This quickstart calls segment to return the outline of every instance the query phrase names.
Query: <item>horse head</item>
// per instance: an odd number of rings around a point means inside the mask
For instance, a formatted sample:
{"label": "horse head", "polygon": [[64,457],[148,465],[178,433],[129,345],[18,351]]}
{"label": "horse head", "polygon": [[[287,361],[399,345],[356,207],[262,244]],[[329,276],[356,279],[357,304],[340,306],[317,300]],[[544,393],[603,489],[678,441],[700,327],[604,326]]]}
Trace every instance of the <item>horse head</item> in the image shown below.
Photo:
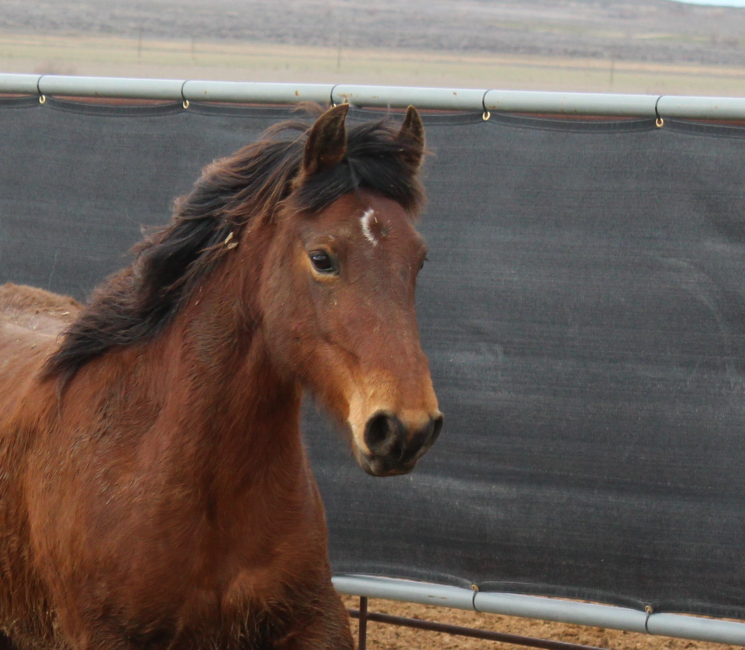
{"label": "horse head", "polygon": [[[401,129],[394,129],[384,120],[345,127],[347,104],[323,112],[311,128],[296,121],[280,125],[257,142],[205,168],[191,193],[177,200],[172,223],[151,233],[135,249],[136,261],[98,288],[79,318],[67,330],[60,346],[44,365],[44,377],[58,376],[62,388],[86,364],[107,352],[184,331],[200,349],[208,347],[206,367],[225,377],[217,357],[234,351],[233,343],[253,341],[254,326],[260,328],[272,376],[254,378],[266,392],[279,391],[272,383],[276,370],[294,395],[298,384],[305,388],[349,434],[358,463],[373,476],[407,473],[434,442],[443,426],[425,355],[421,349],[415,311],[415,282],[426,256],[426,247],[414,224],[424,194],[418,175],[424,152],[424,129],[416,110],[409,108]],[[228,297],[236,277],[244,278],[242,300]],[[302,132],[293,140],[272,137],[288,129]],[[266,402],[250,382],[251,399]],[[238,306],[239,320],[226,305]],[[243,329],[233,327],[243,318]]]}
{"label": "horse head", "polygon": [[425,355],[421,348],[415,310],[415,284],[426,257],[426,244],[413,223],[422,193],[417,176],[424,152],[424,128],[416,111],[410,107],[399,132],[381,124],[357,126],[347,132],[345,121],[348,105],[340,105],[325,112],[308,132],[302,162],[290,194],[275,217],[277,228],[264,261],[259,300],[266,343],[283,370],[295,377],[350,435],[353,452],[360,466],[371,475],[384,476],[408,473],[438,437],[443,423]]}

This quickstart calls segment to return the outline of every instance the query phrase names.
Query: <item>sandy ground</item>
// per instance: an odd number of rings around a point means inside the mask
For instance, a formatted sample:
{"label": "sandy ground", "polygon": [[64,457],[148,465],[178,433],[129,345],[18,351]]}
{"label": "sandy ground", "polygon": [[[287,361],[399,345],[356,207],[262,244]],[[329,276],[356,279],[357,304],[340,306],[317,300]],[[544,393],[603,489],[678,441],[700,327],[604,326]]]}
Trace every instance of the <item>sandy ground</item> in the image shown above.
{"label": "sandy ground", "polygon": [[[370,611],[519,635],[618,650],[735,650],[736,646],[731,646],[640,634],[600,628],[594,628],[520,618],[380,600],[370,600],[368,604]],[[412,648],[434,650],[487,650],[519,647],[501,643],[369,622],[367,636],[369,650],[408,650]],[[359,599],[355,597],[343,597],[348,608],[359,609]],[[352,627],[356,639],[357,631],[357,622],[353,620]]]}

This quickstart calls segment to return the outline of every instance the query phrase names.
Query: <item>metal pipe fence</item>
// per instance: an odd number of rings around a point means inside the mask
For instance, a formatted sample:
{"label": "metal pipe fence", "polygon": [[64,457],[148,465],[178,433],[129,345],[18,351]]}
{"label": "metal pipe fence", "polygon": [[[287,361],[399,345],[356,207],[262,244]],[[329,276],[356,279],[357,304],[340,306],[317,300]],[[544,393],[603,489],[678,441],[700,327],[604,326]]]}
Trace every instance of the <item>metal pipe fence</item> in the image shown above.
{"label": "metal pipe fence", "polygon": [[333,578],[334,586],[339,593],[356,596],[447,607],[466,610],[620,630],[653,635],[675,637],[694,640],[745,646],[745,623],[675,614],[656,613],[649,608],[646,612],[628,608],[517,594],[473,591],[462,588],[405,580],[368,576],[340,575]]}
{"label": "metal pipe fence", "polygon": [[477,111],[486,114],[493,111],[566,115],[590,115],[666,119],[745,120],[745,97],[712,97],[624,94],[573,93],[482,89],[427,88],[388,86],[235,82],[162,79],[150,79],[23,74],[0,74],[0,93],[46,96],[120,98],[180,101],[185,103],[201,101],[227,103],[273,104],[294,104],[306,101],[336,104],[346,102],[359,107],[404,108],[413,103],[417,108],[448,111]]}
{"label": "metal pipe fence", "polygon": [[367,650],[367,623],[370,621],[422,630],[499,642],[547,650],[603,650],[596,647],[524,636],[440,623],[419,619],[409,618],[368,611],[368,598],[363,596],[360,600],[360,608],[348,610],[350,617],[359,620],[358,641],[358,650]]}

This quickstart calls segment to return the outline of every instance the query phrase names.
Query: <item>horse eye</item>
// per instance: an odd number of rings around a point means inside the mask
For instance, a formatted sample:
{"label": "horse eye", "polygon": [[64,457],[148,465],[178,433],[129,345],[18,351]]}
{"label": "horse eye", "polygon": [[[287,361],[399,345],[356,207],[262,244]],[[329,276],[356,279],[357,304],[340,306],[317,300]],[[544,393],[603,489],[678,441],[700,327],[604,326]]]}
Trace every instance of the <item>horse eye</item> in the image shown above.
{"label": "horse eye", "polygon": [[335,264],[331,257],[325,251],[315,251],[310,254],[310,259],[315,270],[320,273],[327,274],[332,274],[338,272]]}

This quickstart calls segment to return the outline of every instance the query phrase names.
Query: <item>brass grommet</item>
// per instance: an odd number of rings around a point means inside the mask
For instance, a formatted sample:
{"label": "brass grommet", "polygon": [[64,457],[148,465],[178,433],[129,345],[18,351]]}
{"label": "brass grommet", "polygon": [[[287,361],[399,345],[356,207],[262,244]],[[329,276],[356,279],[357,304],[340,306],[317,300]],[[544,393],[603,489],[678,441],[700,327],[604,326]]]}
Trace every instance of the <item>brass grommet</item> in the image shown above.
{"label": "brass grommet", "polygon": [[182,103],[182,105],[184,109],[188,109],[190,104],[189,102],[190,101],[185,99]]}
{"label": "brass grommet", "polygon": [[479,589],[478,585],[474,584],[472,584],[472,590],[478,593]]}
{"label": "brass grommet", "polygon": [[44,104],[46,101],[46,96],[42,94],[42,95],[39,96],[39,102],[40,104]]}
{"label": "brass grommet", "polygon": [[488,111],[484,111],[483,115],[482,113],[482,118],[484,121],[488,121],[490,118],[490,112]]}
{"label": "brass grommet", "polygon": [[649,605],[649,604],[645,606],[645,611],[647,614],[651,614],[653,613],[653,609],[652,605]]}
{"label": "brass grommet", "polygon": [[664,122],[663,118],[659,117],[658,117],[655,122],[656,126],[659,128],[663,127],[664,123]]}

